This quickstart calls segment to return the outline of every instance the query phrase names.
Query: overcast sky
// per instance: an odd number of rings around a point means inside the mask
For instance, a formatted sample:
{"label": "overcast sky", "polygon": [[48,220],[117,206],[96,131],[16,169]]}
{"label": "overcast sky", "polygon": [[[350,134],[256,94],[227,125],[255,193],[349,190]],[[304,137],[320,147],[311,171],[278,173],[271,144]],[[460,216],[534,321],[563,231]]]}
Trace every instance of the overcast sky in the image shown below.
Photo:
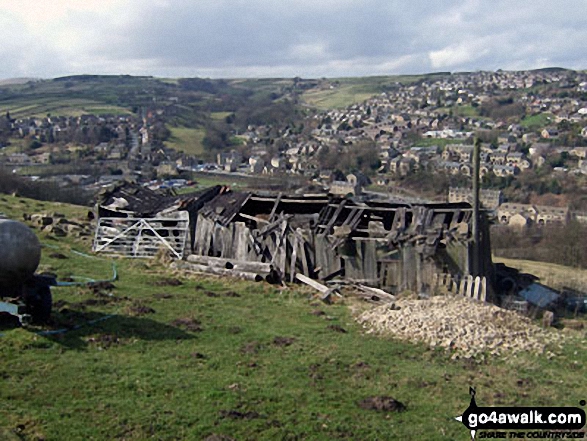
{"label": "overcast sky", "polygon": [[48,78],[73,74],[125,74],[167,77],[330,77],[474,70],[515,70],[556,66],[577,69],[587,69],[587,0],[191,0],[0,0],[0,78],[29,77]]}

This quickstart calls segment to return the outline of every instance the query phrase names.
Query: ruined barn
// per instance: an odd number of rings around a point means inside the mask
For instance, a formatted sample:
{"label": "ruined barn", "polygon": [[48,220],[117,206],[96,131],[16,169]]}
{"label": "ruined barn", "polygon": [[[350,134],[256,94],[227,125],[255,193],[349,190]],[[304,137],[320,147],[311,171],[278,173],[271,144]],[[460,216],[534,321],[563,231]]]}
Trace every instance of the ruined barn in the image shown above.
{"label": "ruined barn", "polygon": [[183,195],[152,190],[136,185],[126,184],[109,189],[101,195],[97,210],[99,216],[94,246],[96,252],[119,256],[138,257],[152,257],[163,249],[178,259],[188,260],[180,267],[223,275],[238,275],[257,280],[261,278],[272,281],[317,280],[324,284],[331,282],[351,283],[378,288],[394,293],[410,290],[420,293],[431,293],[440,282],[454,286],[463,293],[473,291],[473,278],[469,275],[492,276],[492,270],[487,219],[483,216],[481,220],[479,269],[474,271],[475,248],[472,242],[472,207],[467,203],[437,203],[413,204],[384,201],[364,201],[327,194],[293,195],[281,194],[277,195],[236,192],[219,186]]}
{"label": "ruined barn", "polygon": [[[293,281],[298,274],[326,282],[337,280],[382,288],[394,293],[409,290],[421,293],[430,292],[439,279],[439,275],[462,277],[473,273],[474,249],[471,238],[472,208],[468,203],[415,204],[369,201],[364,202],[330,195],[269,195],[235,192],[226,192],[215,197],[199,210],[195,233],[192,261],[202,263],[209,257],[216,262],[224,260],[231,266],[238,262],[256,262],[270,265],[283,280]],[[482,218],[479,250],[481,254],[478,275],[490,275],[492,270],[487,222]]]}

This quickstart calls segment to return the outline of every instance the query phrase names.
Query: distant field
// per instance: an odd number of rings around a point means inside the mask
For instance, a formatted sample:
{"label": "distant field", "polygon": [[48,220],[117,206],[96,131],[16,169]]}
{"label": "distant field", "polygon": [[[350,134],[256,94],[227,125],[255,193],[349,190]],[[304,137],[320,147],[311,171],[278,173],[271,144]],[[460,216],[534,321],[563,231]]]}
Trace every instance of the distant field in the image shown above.
{"label": "distant field", "polygon": [[574,268],[567,267],[550,263],[531,261],[527,260],[509,259],[494,256],[492,260],[496,263],[503,263],[509,266],[520,270],[520,271],[534,275],[540,278],[541,283],[556,289],[560,289],[567,287],[587,291],[587,270],[583,270]]}
{"label": "distant field", "polygon": [[49,97],[36,99],[28,97],[16,100],[8,100],[4,101],[0,99],[0,111],[3,112],[9,111],[12,118],[19,118],[28,117],[41,118],[45,117],[49,114],[57,116],[70,116],[75,117],[84,114],[112,114],[116,115],[123,114],[131,114],[129,110],[122,107],[108,105],[95,101],[84,99],[72,99],[58,98]]}
{"label": "distant field", "polygon": [[459,116],[466,117],[475,117],[479,116],[479,114],[478,109],[472,106],[468,105],[458,105],[453,107],[452,107],[454,114]]}
{"label": "distant field", "polygon": [[213,120],[223,120],[227,117],[233,113],[231,112],[212,112],[211,115],[210,115]]}
{"label": "distant field", "polygon": [[324,110],[338,108],[343,108],[353,104],[362,102],[368,99],[376,93],[361,92],[357,92],[355,86],[342,86],[334,89],[318,90],[311,90],[304,93],[303,96],[304,101],[310,105],[319,109]]}
{"label": "distant field", "polygon": [[308,105],[324,110],[335,108],[343,108],[356,103],[360,103],[384,91],[389,87],[396,83],[411,83],[424,77],[422,76],[382,76],[378,77],[347,78],[333,79],[331,82],[339,81],[339,85],[331,89],[312,89],[303,93],[302,98]]}
{"label": "distant field", "polygon": [[204,148],[202,143],[206,133],[204,129],[195,129],[183,127],[169,127],[171,134],[170,140],[166,141],[166,146],[175,150],[183,152],[190,155],[197,156],[204,154]]}
{"label": "distant field", "polygon": [[191,192],[195,189],[202,189],[218,185],[223,185],[228,186],[235,190],[242,190],[247,187],[246,182],[248,178],[233,175],[223,174],[195,173],[193,175],[193,179],[196,183],[195,187],[182,189],[177,192],[180,193],[187,193]]}
{"label": "distant field", "polygon": [[536,129],[544,127],[550,124],[552,120],[553,115],[549,113],[542,113],[530,116],[523,118],[520,124],[523,127],[530,129]]}

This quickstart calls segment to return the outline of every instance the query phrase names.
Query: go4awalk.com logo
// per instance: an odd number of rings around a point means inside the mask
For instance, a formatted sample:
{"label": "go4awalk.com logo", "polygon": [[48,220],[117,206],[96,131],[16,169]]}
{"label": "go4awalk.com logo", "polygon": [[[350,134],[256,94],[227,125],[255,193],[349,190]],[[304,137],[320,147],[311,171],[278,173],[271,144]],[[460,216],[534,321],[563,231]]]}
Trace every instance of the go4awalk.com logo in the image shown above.
{"label": "go4awalk.com logo", "polygon": [[[585,438],[585,432],[578,432],[585,426],[586,418],[585,410],[575,407],[478,407],[475,398],[475,389],[470,388],[471,401],[469,406],[461,416],[456,417],[471,433],[473,441],[478,433],[480,438],[510,438],[539,439],[543,438],[554,439],[580,439]],[[585,401],[581,401],[580,405],[585,406]]]}

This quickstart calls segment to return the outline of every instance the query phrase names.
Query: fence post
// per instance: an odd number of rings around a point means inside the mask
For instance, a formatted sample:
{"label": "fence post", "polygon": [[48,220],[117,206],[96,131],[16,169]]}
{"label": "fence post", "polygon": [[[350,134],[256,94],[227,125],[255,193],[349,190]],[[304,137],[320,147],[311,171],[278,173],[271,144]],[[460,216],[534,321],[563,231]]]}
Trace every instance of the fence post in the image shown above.
{"label": "fence post", "polygon": [[481,280],[481,296],[480,300],[484,302],[486,302],[487,292],[487,281],[486,277],[482,277]]}
{"label": "fence post", "polygon": [[474,280],[474,289],[473,298],[477,300],[480,300],[480,294],[481,282],[481,278],[480,276],[476,276]]}
{"label": "fence post", "polygon": [[466,296],[470,298],[472,298],[472,294],[473,284],[474,281],[473,276],[469,275],[468,277],[467,275],[467,289]]}
{"label": "fence post", "polygon": [[465,296],[466,294],[467,286],[467,282],[466,278],[462,278],[460,282],[460,288],[458,292],[459,295]]}

